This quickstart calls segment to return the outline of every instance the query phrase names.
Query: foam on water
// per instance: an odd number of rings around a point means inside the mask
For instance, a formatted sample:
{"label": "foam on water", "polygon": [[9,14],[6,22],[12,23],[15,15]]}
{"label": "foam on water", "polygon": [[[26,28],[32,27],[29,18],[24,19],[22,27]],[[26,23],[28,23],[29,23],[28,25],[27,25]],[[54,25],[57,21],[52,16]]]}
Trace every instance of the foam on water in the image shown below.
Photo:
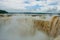
{"label": "foam on water", "polygon": [[[33,22],[32,24],[33,20],[32,22],[32,17],[26,16],[22,17],[24,16],[12,16],[10,22],[8,20],[6,25],[5,23],[5,25],[0,23],[0,25],[4,25],[0,27],[0,31],[1,29],[0,33],[1,37],[0,35],[0,40],[49,40],[49,38],[46,34],[41,31],[35,30],[35,34],[33,36],[31,32],[33,31]],[[27,20],[27,21],[26,22],[26,20]],[[4,23],[4,22],[3,21],[3,23]]]}

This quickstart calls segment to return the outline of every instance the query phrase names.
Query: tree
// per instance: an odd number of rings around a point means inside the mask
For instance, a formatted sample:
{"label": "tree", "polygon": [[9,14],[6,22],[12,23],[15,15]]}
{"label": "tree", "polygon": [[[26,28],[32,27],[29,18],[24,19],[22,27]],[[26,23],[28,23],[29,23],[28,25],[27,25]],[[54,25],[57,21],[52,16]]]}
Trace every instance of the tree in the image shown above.
{"label": "tree", "polygon": [[3,13],[8,13],[8,12],[4,10],[0,10],[0,14]]}

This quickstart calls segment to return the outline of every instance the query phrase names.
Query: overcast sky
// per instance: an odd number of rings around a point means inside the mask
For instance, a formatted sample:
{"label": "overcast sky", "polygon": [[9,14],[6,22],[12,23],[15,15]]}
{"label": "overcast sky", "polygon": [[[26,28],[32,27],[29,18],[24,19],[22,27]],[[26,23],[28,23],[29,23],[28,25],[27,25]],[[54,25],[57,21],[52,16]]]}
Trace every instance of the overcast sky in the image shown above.
{"label": "overcast sky", "polygon": [[60,12],[60,0],[0,0],[0,9],[5,10],[7,10],[9,12],[51,12],[55,13]]}

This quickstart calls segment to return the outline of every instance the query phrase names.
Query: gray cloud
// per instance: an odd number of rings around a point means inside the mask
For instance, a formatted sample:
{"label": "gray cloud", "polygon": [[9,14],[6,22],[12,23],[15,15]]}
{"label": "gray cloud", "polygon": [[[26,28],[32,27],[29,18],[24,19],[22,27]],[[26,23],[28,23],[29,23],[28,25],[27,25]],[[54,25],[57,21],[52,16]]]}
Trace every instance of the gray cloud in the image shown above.
{"label": "gray cloud", "polygon": [[[29,11],[34,12],[32,11],[39,12],[50,12],[55,13],[53,12],[57,13],[55,12],[60,12],[59,6],[60,8],[59,4],[60,6],[60,1],[58,0],[42,0],[44,1],[40,0],[27,0],[29,1],[25,0],[0,0],[0,9],[6,10],[10,12],[14,12],[15,11],[16,12],[23,11],[21,12],[26,11],[26,12]],[[34,5],[37,5],[38,3],[39,7]],[[31,9],[31,10],[28,9],[32,8]],[[40,9],[39,10],[39,8],[40,8]]]}

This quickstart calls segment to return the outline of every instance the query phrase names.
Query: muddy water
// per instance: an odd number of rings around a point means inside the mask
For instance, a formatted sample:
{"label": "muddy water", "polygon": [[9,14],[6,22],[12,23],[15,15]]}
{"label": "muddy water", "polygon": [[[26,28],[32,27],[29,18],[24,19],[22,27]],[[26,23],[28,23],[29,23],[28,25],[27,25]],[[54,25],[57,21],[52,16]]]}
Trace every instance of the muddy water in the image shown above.
{"label": "muddy water", "polygon": [[49,40],[49,38],[46,34],[41,31],[39,31],[35,29],[35,32],[33,36],[32,34],[32,30],[34,33],[33,28],[34,30],[33,25],[32,21],[33,23],[32,18],[30,15],[30,17],[28,16],[23,16],[25,17],[19,16],[12,16],[10,19],[9,17],[7,21],[6,17],[4,20],[4,18],[0,18],[0,40]]}

